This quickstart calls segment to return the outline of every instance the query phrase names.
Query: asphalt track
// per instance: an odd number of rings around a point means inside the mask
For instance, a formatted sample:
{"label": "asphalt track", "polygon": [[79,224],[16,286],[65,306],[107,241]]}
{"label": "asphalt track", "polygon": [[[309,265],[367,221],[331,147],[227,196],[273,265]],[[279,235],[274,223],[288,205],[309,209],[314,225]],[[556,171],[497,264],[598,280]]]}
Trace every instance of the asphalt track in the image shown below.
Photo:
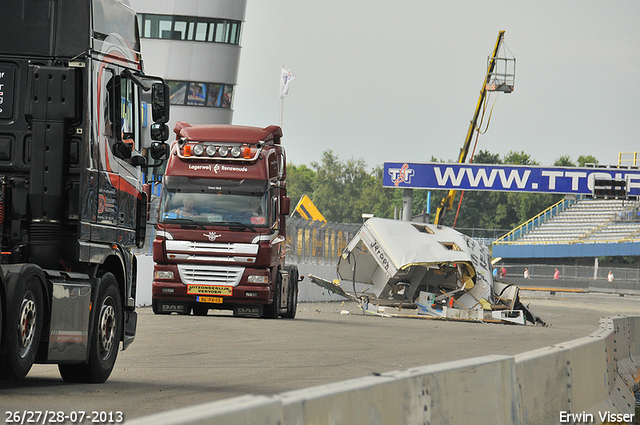
{"label": "asphalt track", "polygon": [[125,420],[175,408],[247,394],[273,394],[382,372],[491,354],[511,355],[586,336],[597,329],[601,317],[620,315],[640,315],[640,297],[606,294],[536,291],[522,291],[521,298],[537,314],[547,321],[549,327],[493,324],[365,316],[354,303],[300,303],[296,320],[269,320],[231,317],[225,312],[210,311],[207,317],[185,316],[155,316],[149,308],[140,308],[136,341],[125,351],[120,353],[113,373],[105,384],[67,384],[60,378],[56,365],[35,365],[25,380],[16,383],[0,381],[0,412],[6,424],[10,412],[38,411],[87,412],[84,423],[90,423],[90,412],[122,413]]}

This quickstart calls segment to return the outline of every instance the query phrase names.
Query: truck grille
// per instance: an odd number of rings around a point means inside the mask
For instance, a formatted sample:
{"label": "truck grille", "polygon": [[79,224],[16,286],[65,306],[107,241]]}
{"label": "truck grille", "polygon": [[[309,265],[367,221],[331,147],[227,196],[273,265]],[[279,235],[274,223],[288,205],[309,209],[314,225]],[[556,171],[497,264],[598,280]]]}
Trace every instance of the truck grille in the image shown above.
{"label": "truck grille", "polygon": [[258,251],[258,244],[230,243],[214,243],[172,240],[166,240],[165,245],[168,252],[188,252],[196,254],[206,254],[210,253],[223,254],[242,254],[255,255]]}
{"label": "truck grille", "polygon": [[215,284],[222,285],[237,286],[244,272],[244,268],[240,267],[230,267],[206,265],[188,264],[179,264],[178,269],[181,279],[184,284]]}

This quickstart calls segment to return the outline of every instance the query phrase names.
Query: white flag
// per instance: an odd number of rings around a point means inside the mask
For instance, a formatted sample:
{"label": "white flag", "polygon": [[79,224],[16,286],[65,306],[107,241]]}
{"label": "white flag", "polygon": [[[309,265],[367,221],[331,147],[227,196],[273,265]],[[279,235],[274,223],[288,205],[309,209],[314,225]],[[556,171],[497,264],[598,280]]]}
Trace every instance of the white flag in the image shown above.
{"label": "white flag", "polygon": [[289,70],[283,68],[281,73],[280,88],[280,98],[282,99],[288,95],[289,87],[291,82],[296,78],[294,74]]}

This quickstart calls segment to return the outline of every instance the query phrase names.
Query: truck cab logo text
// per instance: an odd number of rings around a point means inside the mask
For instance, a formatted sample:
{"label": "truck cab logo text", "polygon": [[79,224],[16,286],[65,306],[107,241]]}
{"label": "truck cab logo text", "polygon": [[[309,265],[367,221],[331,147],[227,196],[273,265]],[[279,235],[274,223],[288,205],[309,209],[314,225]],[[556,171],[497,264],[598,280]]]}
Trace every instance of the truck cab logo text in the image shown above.
{"label": "truck cab logo text", "polygon": [[192,170],[196,171],[201,170],[206,170],[211,171],[212,169],[211,165],[201,165],[189,164],[189,169]]}
{"label": "truck cab logo text", "polygon": [[216,174],[222,171],[231,172],[248,172],[248,168],[241,166],[231,166],[216,164],[213,166],[209,164],[205,165],[189,164],[188,168],[191,170],[196,171],[204,170],[216,173]]}

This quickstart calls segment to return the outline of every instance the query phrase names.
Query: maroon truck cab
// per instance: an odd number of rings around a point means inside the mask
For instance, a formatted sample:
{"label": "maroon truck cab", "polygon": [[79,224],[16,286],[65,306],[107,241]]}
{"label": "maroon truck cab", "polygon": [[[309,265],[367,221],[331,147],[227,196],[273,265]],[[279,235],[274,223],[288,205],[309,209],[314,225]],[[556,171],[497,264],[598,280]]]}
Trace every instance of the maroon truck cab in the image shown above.
{"label": "maroon truck cab", "polygon": [[154,314],[172,313],[206,315],[209,309],[233,309],[234,315],[295,318],[298,288],[298,272],[296,266],[285,266],[285,247],[286,231],[285,216],[289,214],[290,202],[286,194],[286,152],[280,144],[282,129],[276,125],[264,128],[229,125],[192,125],[180,121],[175,125],[176,140],[172,145],[163,181],[156,236],[153,243],[154,271],[152,302]]}

